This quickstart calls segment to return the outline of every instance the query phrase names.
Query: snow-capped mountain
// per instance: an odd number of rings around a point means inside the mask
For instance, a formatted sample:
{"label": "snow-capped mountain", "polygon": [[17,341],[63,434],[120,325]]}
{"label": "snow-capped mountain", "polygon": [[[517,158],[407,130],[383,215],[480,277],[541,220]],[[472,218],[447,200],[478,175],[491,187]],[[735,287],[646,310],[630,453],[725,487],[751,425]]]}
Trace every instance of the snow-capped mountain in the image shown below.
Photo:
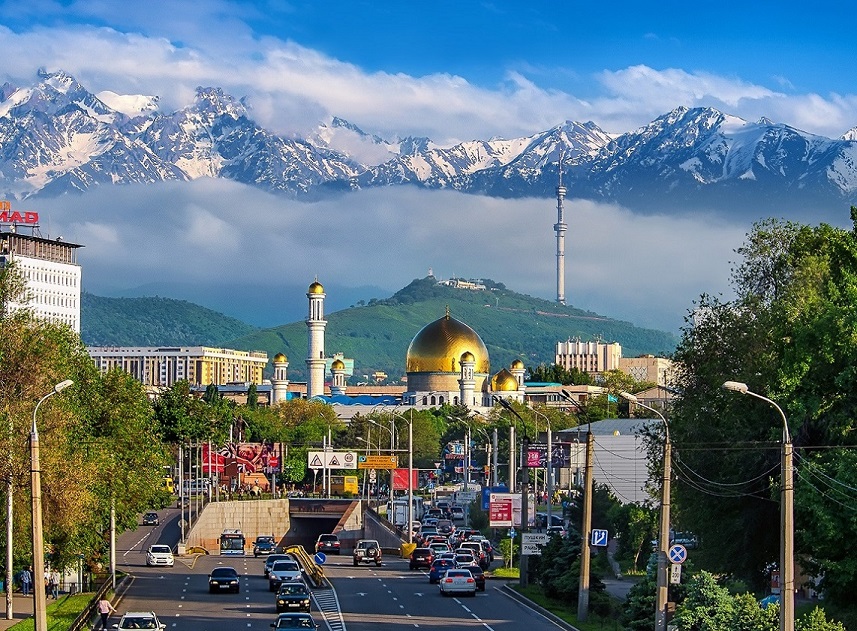
{"label": "snow-capped mountain", "polygon": [[634,131],[613,138],[593,123],[568,122],[524,138],[472,140],[441,149],[426,138],[380,138],[341,118],[331,118],[306,139],[283,138],[255,124],[243,102],[217,88],[198,88],[194,103],[176,112],[162,112],[154,96],[119,95],[108,91],[93,95],[66,72],[41,73],[32,87],[0,86],[0,190],[16,198],[80,191],[99,185],[224,177],[274,192],[316,196],[362,188],[407,184],[504,197],[553,197],[560,163],[569,197],[618,202],[640,210],[713,209],[769,211],[789,207],[837,209],[857,201],[857,126],[838,139],[820,137],[762,118],[755,124],[710,108],[678,108]]}

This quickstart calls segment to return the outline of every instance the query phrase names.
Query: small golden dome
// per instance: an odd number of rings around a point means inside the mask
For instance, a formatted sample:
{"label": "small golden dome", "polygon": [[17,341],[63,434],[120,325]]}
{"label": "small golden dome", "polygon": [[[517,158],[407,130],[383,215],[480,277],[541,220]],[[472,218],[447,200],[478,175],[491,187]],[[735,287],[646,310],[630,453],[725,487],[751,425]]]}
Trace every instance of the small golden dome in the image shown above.
{"label": "small golden dome", "polygon": [[474,355],[469,351],[467,351],[461,355],[460,360],[462,363],[467,362],[472,362],[476,361]]}
{"label": "small golden dome", "polygon": [[308,289],[308,294],[323,294],[324,290],[323,285],[316,280],[316,281],[311,284]]}
{"label": "small golden dome", "polygon": [[423,327],[415,336],[409,346],[406,357],[406,372],[411,373],[433,372],[456,373],[460,372],[460,360],[463,353],[470,352],[475,363],[474,369],[476,373],[488,374],[490,367],[488,352],[484,342],[474,330],[462,322],[451,317],[448,311],[445,316]]}
{"label": "small golden dome", "polygon": [[516,379],[509,370],[504,368],[492,377],[491,384],[493,392],[503,392],[518,391],[518,383]]}
{"label": "small golden dome", "polygon": [[511,369],[516,370],[521,370],[525,368],[524,363],[519,359],[517,359],[513,361],[511,365]]}
{"label": "small golden dome", "polygon": [[337,359],[332,362],[331,366],[331,370],[343,370],[345,369],[345,365],[343,361],[339,359]]}
{"label": "small golden dome", "polygon": [[282,353],[279,353],[274,356],[273,361],[275,363],[284,363],[288,361],[286,356]]}

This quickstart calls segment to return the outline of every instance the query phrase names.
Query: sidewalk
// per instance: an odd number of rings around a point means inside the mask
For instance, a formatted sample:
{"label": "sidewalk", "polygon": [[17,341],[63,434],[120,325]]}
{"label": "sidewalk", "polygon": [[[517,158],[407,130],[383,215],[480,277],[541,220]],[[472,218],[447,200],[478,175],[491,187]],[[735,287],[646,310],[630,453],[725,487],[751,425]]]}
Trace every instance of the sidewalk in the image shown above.
{"label": "sidewalk", "polygon": [[34,598],[31,596],[23,596],[20,592],[13,593],[13,613],[14,617],[11,621],[6,619],[5,604],[6,593],[0,593],[0,608],[3,608],[0,612],[0,631],[5,631],[22,620],[28,618],[32,617],[34,608]]}

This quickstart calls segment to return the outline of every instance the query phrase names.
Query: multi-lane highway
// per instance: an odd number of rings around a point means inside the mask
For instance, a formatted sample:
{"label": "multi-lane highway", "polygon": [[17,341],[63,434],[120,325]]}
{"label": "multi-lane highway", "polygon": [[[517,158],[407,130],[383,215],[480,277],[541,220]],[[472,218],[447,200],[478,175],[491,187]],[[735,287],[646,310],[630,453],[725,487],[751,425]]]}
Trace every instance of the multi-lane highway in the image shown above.
{"label": "multi-lane highway", "polygon": [[[475,597],[440,597],[437,585],[429,585],[427,571],[410,571],[406,561],[388,555],[381,567],[352,567],[350,555],[327,556],[325,571],[334,589],[313,589],[313,615],[319,623],[321,631],[370,631],[421,628],[442,628],[446,631],[467,630],[510,631],[525,628],[529,631],[556,631],[553,623],[504,595],[495,581],[488,581],[486,590]],[[142,527],[121,537],[117,547],[117,565],[134,577],[116,607],[121,612],[132,610],[154,610],[169,629],[196,631],[224,631],[243,629],[269,631],[275,616],[274,598],[263,575],[264,557],[177,556],[174,568],[147,568],[144,550],[153,543],[173,544],[177,530],[175,511],[161,511],[161,526]],[[208,571],[219,565],[232,565],[241,576],[241,592],[209,594],[207,581]]]}

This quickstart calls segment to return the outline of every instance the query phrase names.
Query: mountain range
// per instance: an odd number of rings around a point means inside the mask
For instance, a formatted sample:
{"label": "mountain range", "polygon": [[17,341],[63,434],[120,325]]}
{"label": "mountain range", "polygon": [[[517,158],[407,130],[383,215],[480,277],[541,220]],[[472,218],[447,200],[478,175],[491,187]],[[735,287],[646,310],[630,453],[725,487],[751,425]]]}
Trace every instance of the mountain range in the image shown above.
{"label": "mountain range", "polygon": [[857,201],[857,126],[834,140],[765,119],[749,122],[714,109],[678,107],[640,128],[617,136],[606,133],[594,123],[568,121],[524,138],[471,140],[443,148],[424,137],[384,139],[340,118],[331,119],[305,138],[282,137],[255,123],[250,105],[216,87],[197,88],[195,102],[175,112],[161,112],[156,97],[105,92],[93,94],[66,72],[41,72],[32,86],[0,86],[0,192],[17,199],[85,191],[97,186],[223,177],[272,192],[313,200],[358,189],[407,185],[502,197],[553,197],[560,171],[569,197],[622,204],[640,212],[672,212],[707,209],[736,214],[748,210],[824,218]]}

